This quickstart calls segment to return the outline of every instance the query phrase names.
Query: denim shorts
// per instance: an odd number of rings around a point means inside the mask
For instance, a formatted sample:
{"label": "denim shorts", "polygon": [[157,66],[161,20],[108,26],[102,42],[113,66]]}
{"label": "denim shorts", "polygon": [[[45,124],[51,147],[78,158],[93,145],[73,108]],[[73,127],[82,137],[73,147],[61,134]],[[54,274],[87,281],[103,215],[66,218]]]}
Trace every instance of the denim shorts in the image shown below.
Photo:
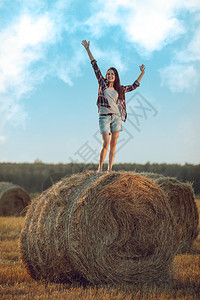
{"label": "denim shorts", "polygon": [[119,132],[122,131],[122,125],[121,116],[117,114],[112,114],[114,115],[107,115],[105,116],[99,115],[99,125],[101,135],[103,133]]}

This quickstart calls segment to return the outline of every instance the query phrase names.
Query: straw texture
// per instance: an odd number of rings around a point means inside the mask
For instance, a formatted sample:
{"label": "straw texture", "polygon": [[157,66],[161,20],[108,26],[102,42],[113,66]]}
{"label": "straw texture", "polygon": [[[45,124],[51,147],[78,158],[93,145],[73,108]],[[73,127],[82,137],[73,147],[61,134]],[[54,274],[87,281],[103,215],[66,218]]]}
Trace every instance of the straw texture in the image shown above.
{"label": "straw texture", "polygon": [[24,208],[30,203],[30,197],[26,191],[22,188],[21,187],[8,182],[0,182],[0,216],[21,216],[25,214],[25,212],[23,212]]}
{"label": "straw texture", "polygon": [[188,252],[191,248],[193,242],[198,235],[198,228],[199,218],[197,206],[195,200],[195,196],[193,191],[192,184],[188,183],[184,183],[172,177],[166,177],[160,174],[152,173],[145,173],[140,173],[140,174],[153,180],[160,186],[167,196],[170,206],[173,212],[173,216],[176,224],[177,229],[178,237],[180,241],[178,253],[184,253]]}
{"label": "straw texture", "polygon": [[109,174],[96,174],[93,170],[68,177],[63,179],[34,199],[28,211],[23,229],[21,233],[20,242],[21,257],[29,273],[36,280],[40,279],[57,282],[69,282],[78,281],[95,284],[129,284],[146,283],[154,281],[160,282],[168,278],[172,262],[177,249],[177,235],[174,229],[174,224],[172,214],[166,196],[159,186],[151,180],[134,173],[122,172],[113,172]]}

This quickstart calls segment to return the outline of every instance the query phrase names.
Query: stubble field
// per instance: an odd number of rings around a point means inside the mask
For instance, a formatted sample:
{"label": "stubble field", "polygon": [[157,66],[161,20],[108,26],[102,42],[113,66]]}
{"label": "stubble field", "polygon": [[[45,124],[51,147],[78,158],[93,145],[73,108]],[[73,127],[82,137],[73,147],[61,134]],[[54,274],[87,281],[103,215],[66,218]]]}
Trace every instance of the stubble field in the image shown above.
{"label": "stubble field", "polygon": [[[86,300],[99,299],[114,299],[118,300],[125,299],[153,299],[183,299],[187,300],[194,299],[200,299],[200,232],[190,252],[186,254],[176,256],[173,263],[173,273],[169,282],[163,282],[163,284],[158,286],[156,283],[152,286],[121,286],[117,287],[107,286],[83,286],[77,283],[72,285],[68,284],[57,284],[42,282],[36,282],[28,275],[20,259],[19,250],[19,238],[24,219],[23,217],[0,217],[0,299],[10,300],[11,299],[37,299],[41,300],[46,299],[50,300],[59,299],[75,300],[82,299]],[[196,201],[200,215],[200,200],[199,197]]]}

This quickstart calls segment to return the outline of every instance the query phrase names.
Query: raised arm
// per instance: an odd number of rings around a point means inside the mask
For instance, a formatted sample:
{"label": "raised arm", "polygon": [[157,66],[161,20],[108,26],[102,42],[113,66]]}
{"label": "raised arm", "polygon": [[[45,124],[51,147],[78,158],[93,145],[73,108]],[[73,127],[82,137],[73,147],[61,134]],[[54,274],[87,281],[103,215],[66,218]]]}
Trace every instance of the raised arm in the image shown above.
{"label": "raised arm", "polygon": [[92,60],[93,62],[94,58],[89,48],[90,42],[89,40],[88,42],[85,40],[83,40],[81,44],[83,45],[86,50],[88,55],[90,59],[91,62]]}
{"label": "raised arm", "polygon": [[91,62],[93,69],[95,73],[95,75],[101,88],[105,88],[106,87],[106,83],[104,77],[103,77],[101,72],[97,64],[97,62],[94,58],[89,48],[90,42],[90,41],[83,40],[81,44],[83,45],[87,52]]}
{"label": "raised arm", "polygon": [[138,78],[137,77],[137,81],[136,79],[133,84],[129,85],[123,86],[125,94],[126,92],[130,92],[134,90],[138,87],[139,87],[140,83],[141,80],[145,72],[145,66],[142,64],[143,65],[139,66],[141,72]]}
{"label": "raised arm", "polygon": [[140,84],[140,82],[145,72],[145,66],[142,64],[143,65],[139,66],[141,73],[137,79],[137,80]]}

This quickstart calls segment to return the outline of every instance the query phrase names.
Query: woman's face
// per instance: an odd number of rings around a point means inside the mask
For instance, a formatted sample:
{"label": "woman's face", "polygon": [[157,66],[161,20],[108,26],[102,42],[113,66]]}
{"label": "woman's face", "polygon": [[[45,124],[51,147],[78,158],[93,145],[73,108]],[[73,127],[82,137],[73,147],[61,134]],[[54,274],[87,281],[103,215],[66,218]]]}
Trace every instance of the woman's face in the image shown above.
{"label": "woman's face", "polygon": [[115,74],[113,70],[111,69],[107,71],[106,75],[106,79],[110,82],[114,82],[115,80]]}

